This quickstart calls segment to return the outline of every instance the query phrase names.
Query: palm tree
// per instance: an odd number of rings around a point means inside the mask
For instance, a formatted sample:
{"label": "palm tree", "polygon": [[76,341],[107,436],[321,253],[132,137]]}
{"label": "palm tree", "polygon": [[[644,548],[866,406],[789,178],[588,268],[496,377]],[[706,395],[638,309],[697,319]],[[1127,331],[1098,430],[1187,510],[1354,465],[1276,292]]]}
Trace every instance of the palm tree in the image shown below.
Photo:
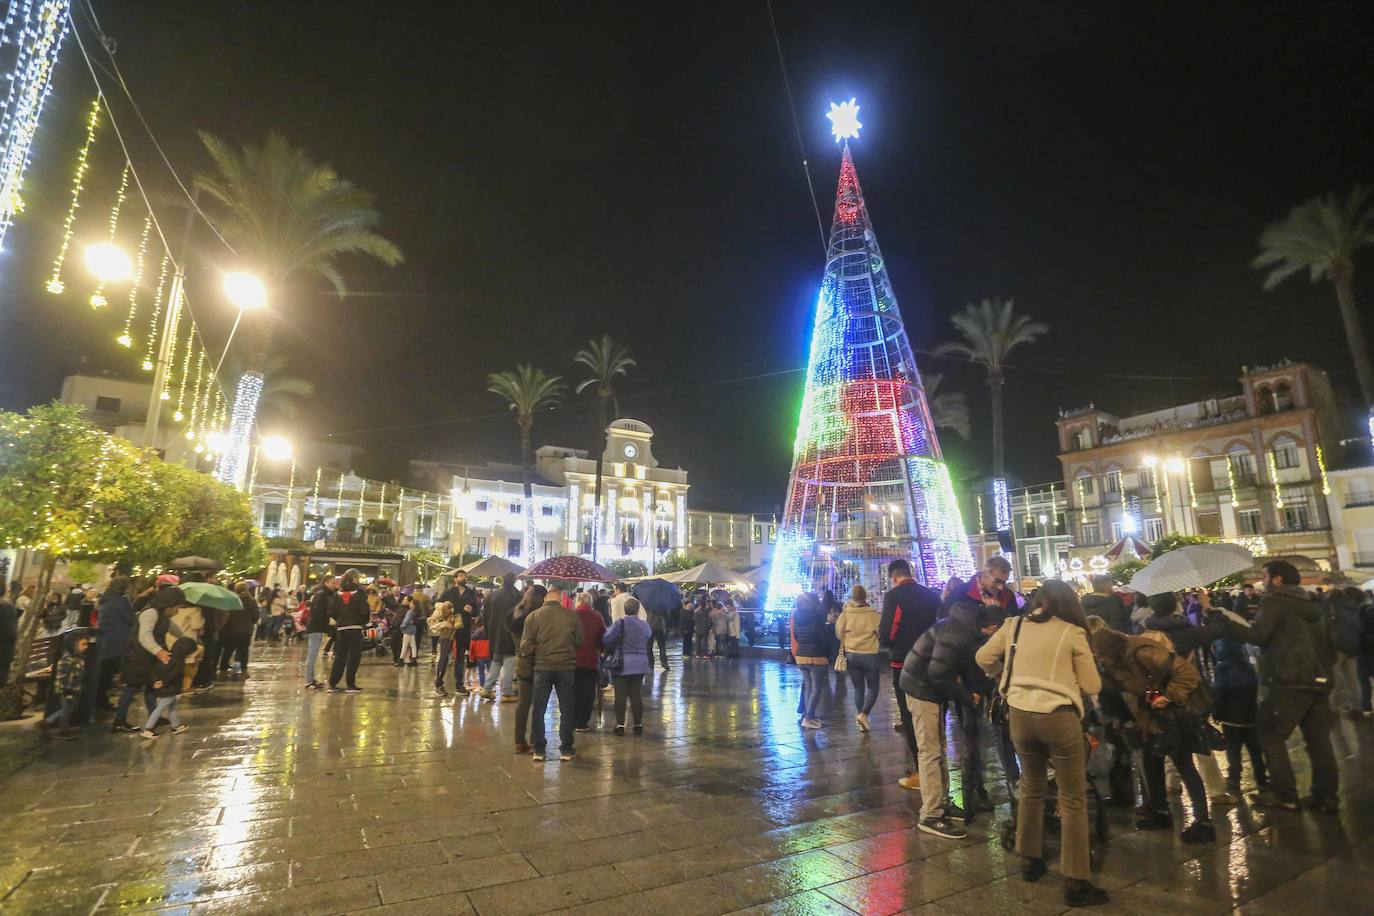
{"label": "palm tree", "polygon": [[577,353],[573,359],[591,370],[592,376],[577,385],[575,390],[578,394],[595,385],[599,403],[599,421],[596,452],[594,533],[592,539],[592,560],[596,560],[600,532],[603,466],[608,424],[608,407],[613,406],[615,415],[619,418],[619,409],[613,385],[617,377],[626,375],[628,370],[636,365],[628,350],[615,342],[607,333],[598,340],[589,341],[588,346]]}
{"label": "palm tree", "polygon": [[964,339],[940,345],[935,351],[936,355],[948,355],[960,357],[982,365],[986,371],[991,403],[994,477],[1005,478],[1002,389],[1005,379],[1004,370],[1006,357],[1017,346],[1030,343],[1049,330],[1047,325],[1031,320],[1028,316],[1015,314],[1013,300],[993,300],[985,299],[976,304],[971,303],[951,317],[951,322]]}
{"label": "palm tree", "polygon": [[922,375],[924,390],[933,423],[937,428],[950,430],[966,440],[971,437],[971,420],[969,408],[965,395],[960,392],[944,392],[938,391],[944,377],[936,372]]}
{"label": "palm tree", "polygon": [[[285,354],[277,352],[268,354],[262,365],[263,386],[259,398],[258,415],[262,416],[271,413],[285,419],[297,418],[304,404],[315,392],[315,385],[305,378],[292,374],[289,359]],[[234,367],[229,371],[230,378],[240,375],[247,369],[240,361],[230,360],[229,364]]]}
{"label": "palm tree", "polygon": [[515,370],[491,373],[488,378],[488,391],[505,399],[515,416],[520,435],[521,445],[524,506],[526,521],[523,546],[526,559],[532,562],[535,555],[535,533],[531,478],[531,451],[534,414],[542,409],[554,407],[561,402],[565,390],[560,377],[547,375],[541,370],[528,364],[520,364]]}
{"label": "palm tree", "polygon": [[1374,204],[1371,200],[1372,188],[1357,185],[1343,200],[1332,192],[1295,206],[1285,218],[1272,223],[1262,233],[1259,240],[1261,252],[1252,263],[1253,268],[1269,271],[1264,283],[1264,290],[1271,290],[1291,276],[1306,270],[1312,282],[1327,280],[1334,286],[1349,347],[1365,404],[1374,406],[1374,374],[1359,316],[1353,288],[1354,258],[1359,249],[1374,246]]}
{"label": "palm tree", "polygon": [[[281,296],[289,281],[306,276],[328,281],[341,297],[346,291],[338,260],[346,254],[366,254],[392,266],[404,259],[396,245],[374,231],[380,219],[371,194],[343,180],[328,165],[320,164],[277,132],[270,132],[261,145],[246,144],[238,151],[212,135],[202,131],[201,138],[214,164],[213,174],[196,174],[193,185],[209,203],[205,215],[215,230],[231,246],[246,270],[254,272],[273,293]],[[246,469],[247,442],[258,407],[264,366],[271,347],[273,328],[266,309],[250,318],[247,370],[237,383],[229,447],[218,474],[223,481],[239,484]]]}

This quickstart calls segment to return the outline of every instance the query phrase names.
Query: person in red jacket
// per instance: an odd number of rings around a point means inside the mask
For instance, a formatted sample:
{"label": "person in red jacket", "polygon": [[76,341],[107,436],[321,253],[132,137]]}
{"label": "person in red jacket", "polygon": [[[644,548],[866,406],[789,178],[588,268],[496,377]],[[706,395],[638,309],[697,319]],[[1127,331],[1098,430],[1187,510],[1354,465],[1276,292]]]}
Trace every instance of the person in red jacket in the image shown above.
{"label": "person in red jacket", "polygon": [[880,646],[888,649],[895,698],[901,721],[901,730],[906,741],[912,762],[912,773],[899,779],[899,785],[919,792],[918,753],[913,722],[900,683],[900,676],[906,657],[920,636],[935,623],[940,606],[940,594],[916,582],[912,575],[910,564],[905,559],[896,559],[889,564],[888,571],[893,587],[885,594],[878,635]]}
{"label": "person in red jacket", "polygon": [[575,731],[591,731],[591,719],[599,683],[599,664],[603,638],[606,628],[603,618],[593,607],[591,595],[585,591],[577,595],[576,611],[583,629],[584,639],[576,651],[576,664],[574,676],[574,719]]}

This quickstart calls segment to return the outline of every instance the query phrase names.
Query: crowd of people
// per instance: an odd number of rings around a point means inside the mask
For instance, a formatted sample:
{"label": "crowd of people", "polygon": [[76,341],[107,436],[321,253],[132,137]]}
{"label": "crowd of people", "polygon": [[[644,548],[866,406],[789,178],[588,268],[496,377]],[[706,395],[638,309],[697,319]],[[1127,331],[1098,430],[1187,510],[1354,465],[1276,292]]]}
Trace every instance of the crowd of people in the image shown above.
{"label": "crowd of people", "polygon": [[[984,778],[984,744],[992,740],[1014,802],[1015,847],[1022,857],[1024,880],[1036,881],[1047,872],[1042,848],[1047,799],[1059,818],[1065,902],[1073,906],[1105,903],[1109,894],[1092,883],[1090,874],[1089,757],[1100,743],[1111,751],[1107,805],[1134,806],[1137,830],[1172,829],[1166,763],[1172,765],[1187,796],[1192,821],[1179,834],[1184,843],[1214,842],[1211,808],[1247,802],[1261,807],[1338,813],[1338,772],[1331,740],[1334,713],[1370,714],[1371,678],[1374,674],[1374,604],[1358,588],[1308,592],[1293,565],[1279,560],[1264,566],[1264,581],[1231,595],[1203,589],[1146,596],[1117,593],[1110,578],[1098,577],[1082,600],[1069,583],[1051,580],[1025,598],[1009,589],[1010,565],[995,555],[969,583],[951,579],[942,593],[918,584],[906,560],[893,561],[881,612],[869,605],[864,587],[856,584],[842,607],[828,591],[799,595],[790,625],[793,656],[803,675],[799,713],[803,728],[823,728],[819,707],[832,668],[850,679],[857,727],[866,732],[878,685],[880,651],[888,653],[900,730],[908,746],[913,771],[898,782],[922,795],[917,828],[938,837],[961,839],[978,812],[993,810]],[[1295,728],[1301,732],[1311,763],[1311,790],[1301,797],[1286,744]],[[958,745],[953,759],[961,769],[962,805],[951,801],[946,720]],[[1244,796],[1247,757],[1252,793]],[[1215,754],[1224,751],[1224,776]]]}

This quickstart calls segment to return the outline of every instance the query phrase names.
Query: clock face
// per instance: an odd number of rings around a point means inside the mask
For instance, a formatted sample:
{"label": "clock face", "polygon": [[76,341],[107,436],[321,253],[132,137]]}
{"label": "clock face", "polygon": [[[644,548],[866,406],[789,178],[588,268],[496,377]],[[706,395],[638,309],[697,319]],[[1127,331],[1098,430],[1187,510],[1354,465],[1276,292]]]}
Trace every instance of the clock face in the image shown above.
{"label": "clock face", "polygon": [[632,459],[636,457],[638,453],[637,447],[632,443],[626,443],[623,447],[622,451],[624,456],[629,459]]}

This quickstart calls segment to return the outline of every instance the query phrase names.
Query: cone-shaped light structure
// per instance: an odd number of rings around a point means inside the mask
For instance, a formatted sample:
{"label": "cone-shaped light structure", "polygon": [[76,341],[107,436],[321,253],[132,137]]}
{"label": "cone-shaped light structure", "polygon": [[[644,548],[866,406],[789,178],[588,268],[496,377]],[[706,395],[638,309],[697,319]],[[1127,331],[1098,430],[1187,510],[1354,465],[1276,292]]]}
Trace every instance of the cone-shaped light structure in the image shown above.
{"label": "cone-shaped light structure", "polygon": [[824,275],[818,300],[786,506],[771,571],[768,610],[790,611],[797,593],[830,587],[840,594],[856,581],[872,589],[883,587],[889,561],[908,559],[917,579],[934,587],[954,575],[969,577],[975,568],[949,475],[940,451],[919,374],[863,198],[849,146],[845,143]]}

